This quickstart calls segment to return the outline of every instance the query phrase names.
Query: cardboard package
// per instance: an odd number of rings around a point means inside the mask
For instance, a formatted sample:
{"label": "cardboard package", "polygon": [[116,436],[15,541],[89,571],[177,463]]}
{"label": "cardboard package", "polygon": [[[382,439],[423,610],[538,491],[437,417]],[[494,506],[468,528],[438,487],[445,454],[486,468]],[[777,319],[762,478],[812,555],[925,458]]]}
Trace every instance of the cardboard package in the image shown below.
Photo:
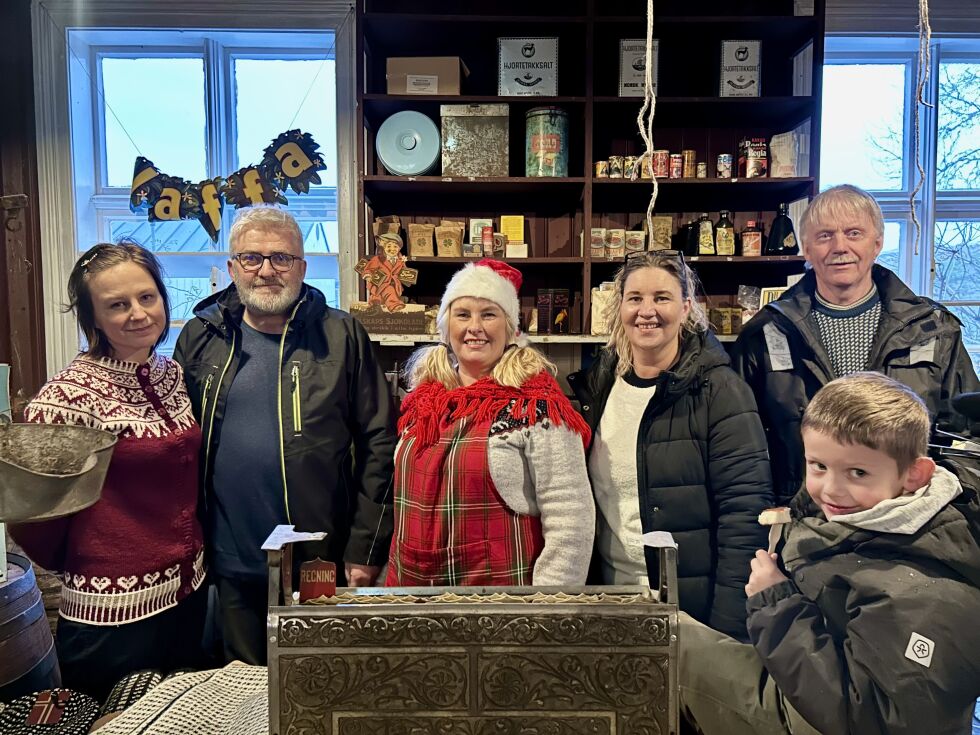
{"label": "cardboard package", "polygon": [[447,57],[388,57],[386,63],[387,94],[452,95],[459,95],[461,91],[461,80],[470,74],[460,57],[451,56]]}

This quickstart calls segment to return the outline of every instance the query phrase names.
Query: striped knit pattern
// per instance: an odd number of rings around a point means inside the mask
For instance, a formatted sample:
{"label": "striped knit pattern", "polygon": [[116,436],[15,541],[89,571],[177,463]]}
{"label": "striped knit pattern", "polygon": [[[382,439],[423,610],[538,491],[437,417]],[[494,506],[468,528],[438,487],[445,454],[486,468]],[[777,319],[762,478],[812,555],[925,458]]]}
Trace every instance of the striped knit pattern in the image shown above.
{"label": "striped knit pattern", "polygon": [[881,303],[876,287],[860,301],[845,308],[831,304],[823,299],[817,294],[812,313],[822,343],[831,360],[836,377],[842,377],[866,369],[880,320],[881,312]]}

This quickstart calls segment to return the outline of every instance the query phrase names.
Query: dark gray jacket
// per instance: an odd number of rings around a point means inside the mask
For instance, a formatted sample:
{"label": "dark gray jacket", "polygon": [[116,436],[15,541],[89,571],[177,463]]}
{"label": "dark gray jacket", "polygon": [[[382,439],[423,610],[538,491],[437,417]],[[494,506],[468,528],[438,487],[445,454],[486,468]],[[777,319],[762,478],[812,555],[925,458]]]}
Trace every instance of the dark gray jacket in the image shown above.
{"label": "dark gray jacket", "polygon": [[[288,519],[299,530],[329,532],[325,542],[302,544],[295,554],[297,562],[317,556],[338,563],[338,575],[342,578],[343,562],[382,566],[387,559],[392,531],[392,482],[395,439],[393,417],[388,386],[365,329],[347,313],[328,307],[323,293],[305,284],[282,337],[280,352],[280,450],[283,486],[269,490],[283,493]],[[179,336],[174,357],[182,365],[194,412],[203,432],[201,465],[206,504],[212,478],[211,454],[220,437],[227,393],[238,368],[242,344],[240,324],[245,310],[233,285],[199,303]]]}
{"label": "dark gray jacket", "polygon": [[[728,366],[728,355],[712,333],[688,334],[682,344],[680,361],[673,370],[661,373],[655,393],[642,417],[637,444],[637,473],[642,531],[670,531],[678,544],[678,579],[680,607],[692,616],[729,635],[745,640],[744,586],[748,578],[750,560],[756,549],[766,547],[766,530],[757,523],[758,512],[772,504],[771,482],[763,431],[750,390]],[[588,372],[570,375],[568,380],[580,402],[584,416],[594,433],[605,410],[614,410],[606,402],[615,381],[616,354],[606,349]],[[653,586],[657,581],[657,561],[648,549],[647,564]]]}
{"label": "dark gray jacket", "polygon": [[[781,504],[788,502],[801,487],[805,476],[800,425],[807,404],[821,387],[837,377],[810,314],[816,285],[815,274],[811,270],[778,300],[767,305],[745,325],[732,351],[732,366],[752,388],[768,441],[776,501]],[[980,390],[980,383],[962,343],[959,320],[943,306],[927,298],[917,296],[890,271],[876,264],[871,272],[881,299],[882,312],[877,335],[872,347],[868,368],[901,381],[922,397],[941,430],[962,431],[967,424],[949,405],[950,398],[960,393]],[[789,349],[790,362],[771,359],[768,341],[778,342],[781,335]]]}
{"label": "dark gray jacket", "polygon": [[[802,511],[814,516],[796,520],[787,533],[780,557],[793,578],[748,598],[748,629],[759,656],[786,700],[822,735],[960,735],[968,733],[975,700],[980,694],[980,626],[976,625],[980,602],[980,517],[975,490],[967,489],[911,535],[870,530],[827,520],[811,507]],[[957,480],[948,474],[944,480],[958,487]]]}

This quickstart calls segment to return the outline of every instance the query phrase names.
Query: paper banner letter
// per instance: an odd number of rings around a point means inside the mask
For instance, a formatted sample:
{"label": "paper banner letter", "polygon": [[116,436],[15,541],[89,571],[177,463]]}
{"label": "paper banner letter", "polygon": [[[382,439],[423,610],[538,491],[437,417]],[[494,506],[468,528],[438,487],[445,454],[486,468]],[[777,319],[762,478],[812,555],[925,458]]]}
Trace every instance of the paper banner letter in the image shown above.
{"label": "paper banner letter", "polygon": [[273,203],[288,204],[286,198],[264,178],[258,168],[253,166],[244,168],[228,176],[225,182],[221,187],[221,191],[227,200],[237,208],[265,203]]}
{"label": "paper banner letter", "polygon": [[223,210],[223,200],[220,195],[221,176],[213,179],[203,181],[198,184],[202,212],[199,218],[200,223],[204,228],[213,242],[217,242],[221,227]]}
{"label": "paper banner letter", "polygon": [[160,220],[180,220],[181,191],[175,187],[169,186],[162,189],[160,195],[153,204],[148,216],[151,221]]}
{"label": "paper banner letter", "polygon": [[148,202],[152,195],[154,199],[158,196],[161,188],[159,180],[160,174],[159,170],[146,158],[138,156],[135,163],[133,179],[131,187],[130,210],[135,213],[143,207],[144,202]]}
{"label": "paper banner letter", "polygon": [[308,193],[311,184],[318,184],[322,182],[316,172],[327,168],[317,151],[319,147],[310,135],[297,129],[280,134],[263,152],[262,168],[268,178],[274,185],[283,190],[290,186],[297,193]]}

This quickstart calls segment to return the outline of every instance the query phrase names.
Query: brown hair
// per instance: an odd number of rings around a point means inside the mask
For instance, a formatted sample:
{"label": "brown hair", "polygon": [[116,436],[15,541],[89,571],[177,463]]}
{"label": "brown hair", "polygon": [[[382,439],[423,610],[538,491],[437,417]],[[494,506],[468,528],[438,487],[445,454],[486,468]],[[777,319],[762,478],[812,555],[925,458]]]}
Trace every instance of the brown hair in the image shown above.
{"label": "brown hair", "polygon": [[907,470],[919,457],[926,456],[931,422],[925,403],[916,393],[901,383],[878,372],[859,372],[832,381],[819,390],[807,407],[802,420],[802,429],[812,429],[828,436],[840,444],[862,445],[885,453],[896,461],[900,472]]}
{"label": "brown hair", "polygon": [[611,326],[611,332],[606,348],[615,352],[618,358],[617,375],[625,375],[633,366],[632,348],[621,320],[620,315],[625,289],[625,285],[629,275],[644,268],[660,268],[669,273],[680,285],[682,298],[690,301],[691,308],[686,319],[681,328],[683,332],[702,332],[707,330],[708,321],[703,308],[696,300],[696,295],[700,286],[697,276],[679,254],[665,255],[655,251],[631,255],[617,272],[614,281],[615,297],[610,301],[606,315],[607,321]]}
{"label": "brown hair", "polygon": [[103,357],[111,355],[111,346],[96,325],[90,283],[92,276],[124,263],[131,262],[143,268],[153,279],[162,299],[166,324],[155,344],[154,349],[167,339],[170,320],[170,303],[162,275],[162,269],[155,255],[135,242],[123,241],[117,244],[99,243],[87,250],[78,260],[71,271],[68,282],[68,304],[65,310],[75,314],[78,325],[88,344],[87,354],[94,357]]}

